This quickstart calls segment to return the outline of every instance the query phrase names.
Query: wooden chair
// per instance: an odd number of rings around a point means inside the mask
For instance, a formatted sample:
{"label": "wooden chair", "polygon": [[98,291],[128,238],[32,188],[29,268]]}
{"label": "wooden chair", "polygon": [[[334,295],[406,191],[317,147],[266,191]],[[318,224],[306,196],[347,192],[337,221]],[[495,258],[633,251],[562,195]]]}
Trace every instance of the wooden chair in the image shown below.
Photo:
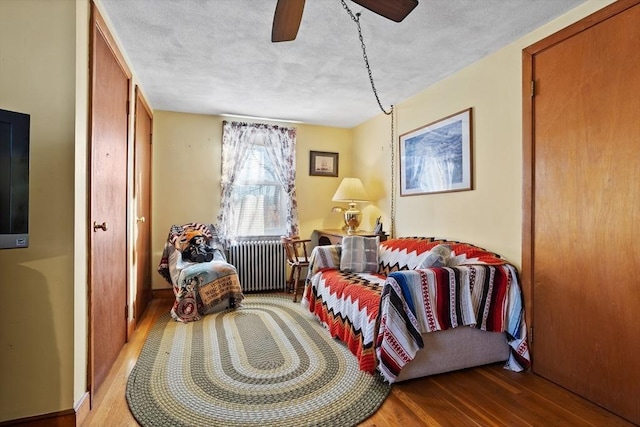
{"label": "wooden chair", "polygon": [[302,268],[309,266],[309,259],[307,245],[311,240],[307,239],[300,239],[298,236],[292,237],[281,236],[281,241],[284,247],[287,259],[287,262],[291,270],[289,278],[287,282],[288,289],[293,291],[293,302],[297,302],[297,290],[300,279]]}

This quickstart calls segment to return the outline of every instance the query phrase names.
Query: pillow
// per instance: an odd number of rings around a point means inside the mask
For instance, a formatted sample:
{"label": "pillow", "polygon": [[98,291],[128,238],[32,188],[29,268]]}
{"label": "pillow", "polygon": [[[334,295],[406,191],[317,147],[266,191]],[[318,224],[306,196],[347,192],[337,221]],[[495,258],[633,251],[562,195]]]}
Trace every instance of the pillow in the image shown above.
{"label": "pillow", "polygon": [[418,269],[425,269],[434,267],[438,267],[453,266],[449,264],[452,260],[451,253],[451,249],[449,245],[443,244],[439,244],[432,248],[422,262],[418,267]]}
{"label": "pillow", "polygon": [[378,269],[378,256],[379,236],[374,237],[352,236],[345,236],[342,240],[342,246],[340,262],[340,270],[349,272],[360,273],[375,273]]}

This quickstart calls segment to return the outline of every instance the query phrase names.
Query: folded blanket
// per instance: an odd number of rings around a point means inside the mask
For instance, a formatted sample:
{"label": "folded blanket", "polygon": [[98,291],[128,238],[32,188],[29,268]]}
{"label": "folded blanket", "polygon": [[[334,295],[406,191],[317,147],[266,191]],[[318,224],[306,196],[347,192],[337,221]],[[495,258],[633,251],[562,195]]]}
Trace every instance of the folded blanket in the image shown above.
{"label": "folded blanket", "polygon": [[522,298],[515,268],[507,263],[500,265],[469,265],[397,272],[389,274],[381,296],[380,317],[376,341],[376,353],[381,373],[388,381],[393,382],[404,365],[413,359],[418,350],[424,347],[421,334],[463,326],[473,326],[484,331],[505,332],[512,352],[505,367],[514,371],[521,371],[530,365]]}

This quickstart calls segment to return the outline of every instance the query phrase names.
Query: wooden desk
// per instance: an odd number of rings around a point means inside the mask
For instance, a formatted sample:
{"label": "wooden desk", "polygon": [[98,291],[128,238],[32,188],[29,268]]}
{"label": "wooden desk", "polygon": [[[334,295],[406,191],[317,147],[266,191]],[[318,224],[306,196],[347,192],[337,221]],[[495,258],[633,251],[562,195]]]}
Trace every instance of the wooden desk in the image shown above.
{"label": "wooden desk", "polygon": [[354,236],[373,237],[380,236],[380,241],[384,241],[388,238],[387,234],[383,234],[377,235],[372,232],[359,230],[354,233],[349,233],[345,230],[339,229],[324,229],[322,230],[314,230],[317,234],[318,240],[318,245],[322,245],[339,244],[342,242],[342,238],[346,236]]}

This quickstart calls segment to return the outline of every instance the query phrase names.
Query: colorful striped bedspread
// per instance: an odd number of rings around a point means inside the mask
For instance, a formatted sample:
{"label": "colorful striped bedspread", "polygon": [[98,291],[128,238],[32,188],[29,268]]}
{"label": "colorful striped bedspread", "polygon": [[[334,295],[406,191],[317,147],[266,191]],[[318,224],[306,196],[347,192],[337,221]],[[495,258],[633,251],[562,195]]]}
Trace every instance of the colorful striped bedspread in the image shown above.
{"label": "colorful striped bedspread", "polygon": [[519,372],[530,365],[521,292],[516,269],[501,258],[493,258],[481,261],[476,258],[462,261],[462,265],[410,270],[390,271],[389,275],[349,273],[339,271],[340,247],[328,246],[320,249],[314,254],[302,303],[326,326],[332,336],[344,342],[359,361],[361,370],[373,373],[377,368],[388,382],[394,382],[401,369],[415,357],[417,351],[424,347],[421,334],[466,325],[493,332],[505,332],[512,352],[504,368]]}

